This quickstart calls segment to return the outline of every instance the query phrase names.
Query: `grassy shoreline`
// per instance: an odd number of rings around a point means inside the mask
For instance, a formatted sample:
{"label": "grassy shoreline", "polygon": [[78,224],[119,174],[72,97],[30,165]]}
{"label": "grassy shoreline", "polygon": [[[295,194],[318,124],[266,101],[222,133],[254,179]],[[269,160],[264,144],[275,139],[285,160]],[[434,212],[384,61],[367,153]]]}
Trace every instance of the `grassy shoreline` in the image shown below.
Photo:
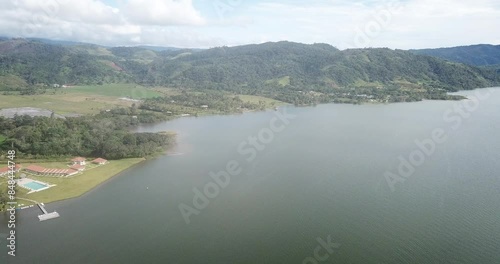
{"label": "grassy shoreline", "polygon": [[[42,176],[27,175],[28,178],[56,185],[56,186],[46,190],[29,194],[27,190],[18,186],[16,197],[19,198],[32,200],[44,203],[49,203],[71,199],[80,197],[86,194],[122,173],[147,160],[146,158],[127,158],[129,159],[113,160],[108,164],[98,167],[89,170],[70,178],[61,178]],[[23,206],[34,204],[24,200],[17,200],[18,204],[23,204]],[[1,178],[2,185],[8,180],[5,178]],[[42,166],[50,164],[36,163]]]}

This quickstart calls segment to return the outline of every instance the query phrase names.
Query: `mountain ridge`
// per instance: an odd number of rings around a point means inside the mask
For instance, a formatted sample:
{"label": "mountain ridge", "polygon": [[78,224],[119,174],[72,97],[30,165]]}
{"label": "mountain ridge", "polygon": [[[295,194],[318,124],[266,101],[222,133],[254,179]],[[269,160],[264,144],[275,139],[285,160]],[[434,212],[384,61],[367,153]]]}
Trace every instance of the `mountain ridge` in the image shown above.
{"label": "mountain ridge", "polygon": [[[114,47],[110,48],[91,44],[81,44],[69,46],[54,45],[36,41],[20,39],[0,40],[0,90],[9,90],[8,83],[18,83],[18,90],[23,90],[23,86],[39,87],[54,84],[95,84],[129,82],[150,86],[157,86],[196,90],[220,90],[233,93],[261,95],[290,102],[302,101],[303,96],[298,92],[309,91],[324,95],[330,99],[341,94],[378,94],[381,100],[388,95],[394,97],[402,96],[413,100],[446,98],[444,92],[492,86],[499,82],[495,69],[466,65],[408,51],[376,48],[340,50],[328,44],[305,44],[285,41],[229,47],[220,47],[203,50],[181,49],[156,51],[142,47]],[[317,96],[304,101],[309,102],[324,99]]]}
{"label": "mountain ridge", "polygon": [[427,49],[409,50],[416,54],[427,55],[436,57],[444,59],[451,61],[477,66],[498,65],[500,66],[500,45],[482,44],[473,45],[452,47],[431,49]]}

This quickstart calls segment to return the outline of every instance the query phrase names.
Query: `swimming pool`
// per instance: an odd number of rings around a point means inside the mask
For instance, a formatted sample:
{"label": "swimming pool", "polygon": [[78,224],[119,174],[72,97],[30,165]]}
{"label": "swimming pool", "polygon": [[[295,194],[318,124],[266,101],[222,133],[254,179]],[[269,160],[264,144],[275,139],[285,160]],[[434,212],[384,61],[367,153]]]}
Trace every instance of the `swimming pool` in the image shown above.
{"label": "swimming pool", "polygon": [[23,184],[23,186],[32,190],[39,190],[47,187],[49,186],[36,182],[33,181],[28,183]]}

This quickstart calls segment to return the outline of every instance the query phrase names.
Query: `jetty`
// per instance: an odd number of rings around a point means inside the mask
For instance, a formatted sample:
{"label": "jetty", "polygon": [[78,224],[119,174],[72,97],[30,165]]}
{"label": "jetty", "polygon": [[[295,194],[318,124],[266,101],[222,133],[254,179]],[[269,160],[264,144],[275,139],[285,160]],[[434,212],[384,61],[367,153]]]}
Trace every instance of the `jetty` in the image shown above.
{"label": "jetty", "polygon": [[39,203],[37,204],[40,209],[43,213],[42,215],[38,215],[39,221],[44,221],[57,218],[61,216],[56,212],[48,213],[46,209],[45,208],[43,203]]}
{"label": "jetty", "polygon": [[[46,209],[44,204],[33,200],[22,198],[16,198],[19,200],[23,200],[31,202],[36,204],[43,213],[42,215],[38,215],[39,221],[44,221],[57,218],[61,216],[56,212],[48,213]],[[34,205],[32,205],[23,207],[24,208],[29,208],[33,206]]]}

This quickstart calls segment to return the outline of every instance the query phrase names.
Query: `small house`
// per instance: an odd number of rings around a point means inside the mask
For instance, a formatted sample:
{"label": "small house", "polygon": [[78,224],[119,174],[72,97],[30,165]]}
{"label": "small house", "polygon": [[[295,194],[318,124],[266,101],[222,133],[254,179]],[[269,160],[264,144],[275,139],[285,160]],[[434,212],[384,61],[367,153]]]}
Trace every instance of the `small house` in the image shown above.
{"label": "small house", "polygon": [[78,165],[85,166],[86,164],[86,159],[82,157],[77,157],[71,160],[73,164],[74,165]]}

